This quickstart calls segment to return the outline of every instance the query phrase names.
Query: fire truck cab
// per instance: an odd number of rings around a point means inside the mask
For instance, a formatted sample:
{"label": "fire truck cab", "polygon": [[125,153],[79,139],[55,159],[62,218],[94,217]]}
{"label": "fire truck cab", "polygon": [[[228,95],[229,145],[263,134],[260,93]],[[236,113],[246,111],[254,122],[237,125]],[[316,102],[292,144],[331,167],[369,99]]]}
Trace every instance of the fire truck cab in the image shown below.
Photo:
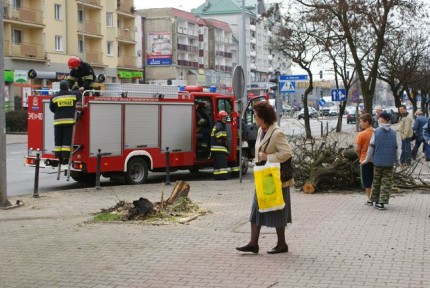
{"label": "fire truck cab", "polygon": [[[244,144],[243,159],[239,160],[239,142],[238,127],[239,115],[235,108],[235,96],[203,91],[203,87],[189,86],[178,92],[178,87],[157,85],[112,83],[106,84],[106,90],[101,92],[99,96],[91,96],[88,90],[84,93],[78,107],[79,115],[75,128],[70,170],[70,177],[79,182],[95,182],[98,154],[102,155],[100,166],[101,175],[116,180],[123,180],[129,184],[144,184],[148,177],[148,171],[164,172],[168,164],[170,171],[187,170],[194,172],[206,167],[212,167],[212,159],[210,159],[210,132],[203,131],[196,120],[199,114],[204,114],[207,121],[206,125],[212,129],[219,111],[224,110],[229,114],[227,123],[229,166],[234,167],[242,166],[242,172],[246,173],[249,159],[253,152],[254,139],[248,143],[243,139]],[[37,153],[39,154],[41,168],[54,167],[59,164],[53,153],[54,145],[53,115],[49,109],[50,95],[33,95],[28,98],[28,154],[25,161],[28,166],[35,166]],[[250,124],[242,135],[247,138],[256,136],[256,128],[252,116],[247,116]],[[61,170],[67,170],[69,166],[65,165]],[[249,105],[245,112],[249,114]]]}

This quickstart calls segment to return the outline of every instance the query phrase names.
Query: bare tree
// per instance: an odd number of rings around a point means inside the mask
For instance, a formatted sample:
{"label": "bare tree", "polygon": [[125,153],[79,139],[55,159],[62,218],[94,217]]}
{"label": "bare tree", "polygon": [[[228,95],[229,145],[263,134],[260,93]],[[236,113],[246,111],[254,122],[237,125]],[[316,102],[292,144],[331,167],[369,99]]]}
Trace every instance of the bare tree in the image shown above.
{"label": "bare tree", "polygon": [[385,46],[383,55],[381,57],[380,64],[378,68],[378,78],[384,81],[389,85],[394,97],[396,107],[400,106],[402,102],[404,91],[406,91],[416,112],[417,106],[416,96],[419,90],[423,90],[422,83],[428,81],[429,74],[426,70],[427,51],[429,50],[429,42],[427,33],[411,33],[410,31],[398,30],[390,37]]}
{"label": "bare tree", "polygon": [[359,80],[364,101],[364,110],[371,113],[377,78],[378,66],[386,41],[386,36],[387,32],[395,30],[404,25],[411,19],[417,16],[422,4],[415,0],[347,0],[294,0],[301,5],[306,13],[313,13],[317,10],[320,16],[318,21],[330,21],[334,19],[337,21],[336,27],[338,35],[342,35],[348,45],[349,51],[355,65],[355,69]]}
{"label": "bare tree", "polygon": [[309,85],[304,93],[303,100],[306,139],[312,138],[309,119],[308,96],[313,91],[313,76],[311,70],[312,64],[317,61],[320,53],[320,47],[313,36],[317,33],[315,25],[306,21],[306,19],[296,14],[292,14],[282,17],[283,24],[276,33],[276,41],[271,43],[271,47],[290,59],[300,67],[308,73],[309,81]]}

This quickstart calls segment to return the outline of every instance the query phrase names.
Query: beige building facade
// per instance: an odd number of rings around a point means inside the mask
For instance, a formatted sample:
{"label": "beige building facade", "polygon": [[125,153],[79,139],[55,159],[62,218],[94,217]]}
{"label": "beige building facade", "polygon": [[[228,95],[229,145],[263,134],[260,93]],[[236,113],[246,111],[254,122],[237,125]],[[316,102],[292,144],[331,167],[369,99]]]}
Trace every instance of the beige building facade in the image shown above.
{"label": "beige building facade", "polygon": [[[136,82],[143,79],[143,66],[139,56],[140,50],[137,33],[138,29],[135,22],[136,15],[133,0],[4,0],[3,5],[4,29],[3,29],[6,83],[10,106],[14,106],[11,100],[16,96],[22,97],[23,103],[25,108],[25,98],[31,89],[50,87],[51,83],[63,79],[69,72],[67,61],[70,56],[77,56],[92,65],[97,75],[103,73],[106,77],[106,82]],[[38,73],[35,79],[29,79],[26,74],[32,68]]]}

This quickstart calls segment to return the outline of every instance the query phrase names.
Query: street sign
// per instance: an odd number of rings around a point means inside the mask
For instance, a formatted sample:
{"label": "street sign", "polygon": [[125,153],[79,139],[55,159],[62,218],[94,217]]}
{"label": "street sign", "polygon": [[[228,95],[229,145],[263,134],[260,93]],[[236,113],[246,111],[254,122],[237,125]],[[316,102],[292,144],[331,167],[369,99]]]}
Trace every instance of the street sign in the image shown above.
{"label": "street sign", "polygon": [[242,99],[244,95],[245,85],[245,80],[243,68],[239,65],[237,65],[233,73],[232,84],[233,92],[236,98],[238,99]]}
{"label": "street sign", "polygon": [[308,80],[308,75],[280,75],[280,81],[294,81],[292,80],[299,81],[303,81]]}
{"label": "street sign", "polygon": [[326,103],[324,99],[319,99],[318,103],[320,107],[321,106],[325,106]]}
{"label": "street sign", "polygon": [[279,82],[280,88],[280,92],[293,92],[297,91],[295,89],[296,86],[294,81],[281,81]]}
{"label": "street sign", "polygon": [[332,102],[333,101],[346,101],[346,89],[342,89],[344,88],[340,89],[331,89]]}

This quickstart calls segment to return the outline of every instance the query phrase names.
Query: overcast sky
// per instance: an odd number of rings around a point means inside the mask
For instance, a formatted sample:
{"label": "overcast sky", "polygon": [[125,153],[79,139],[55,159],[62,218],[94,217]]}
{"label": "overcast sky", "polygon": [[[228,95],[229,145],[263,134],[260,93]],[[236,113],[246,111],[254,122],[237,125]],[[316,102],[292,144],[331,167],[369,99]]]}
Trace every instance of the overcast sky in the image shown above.
{"label": "overcast sky", "polygon": [[[151,0],[135,0],[134,3],[137,9],[159,8],[168,7],[173,7],[182,10],[190,12],[192,8],[196,8],[205,2],[205,0]],[[280,0],[267,0],[264,2],[268,3],[277,2]]]}
{"label": "overcast sky", "polygon": [[159,8],[168,7],[173,7],[182,10],[190,12],[192,8],[196,8],[205,2],[205,0],[184,0],[180,1],[176,0],[155,0],[151,1],[145,0],[135,0],[134,2],[137,9]]}

